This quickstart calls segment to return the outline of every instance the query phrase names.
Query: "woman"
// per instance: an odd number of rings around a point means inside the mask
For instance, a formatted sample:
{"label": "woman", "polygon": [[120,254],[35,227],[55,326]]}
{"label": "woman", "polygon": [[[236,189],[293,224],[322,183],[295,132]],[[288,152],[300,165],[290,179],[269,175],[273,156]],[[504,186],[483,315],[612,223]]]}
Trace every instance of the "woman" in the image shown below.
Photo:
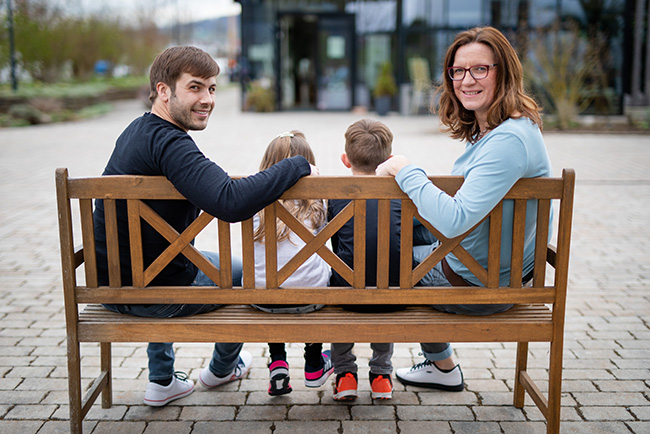
{"label": "woman", "polygon": [[[443,83],[440,90],[439,115],[441,122],[452,137],[466,142],[466,150],[453,165],[452,174],[463,176],[465,180],[458,192],[452,197],[444,193],[429,181],[426,173],[403,156],[395,156],[377,167],[377,175],[394,175],[400,187],[413,200],[420,214],[448,238],[463,234],[487,215],[519,179],[552,175],[551,165],[541,133],[540,107],[524,93],[522,66],[515,51],[503,34],[491,27],[481,27],[459,33],[445,55]],[[445,390],[460,391],[464,388],[462,372],[452,359],[452,347],[447,343],[420,344],[425,360],[412,367],[396,370],[396,376],[402,383]],[[451,253],[422,279],[422,283],[435,286],[472,285],[481,286],[477,278]],[[488,222],[483,222],[462,242],[462,246],[483,266],[487,266],[488,244]],[[451,313],[483,315],[508,310],[512,305],[445,305],[434,308]],[[530,281],[533,265],[535,218],[527,218],[526,223],[527,242],[525,246],[524,281]],[[511,203],[504,203],[502,246],[511,246],[513,208]],[[504,247],[501,253],[500,281],[502,285],[508,285],[510,270],[510,250]],[[414,261],[421,262],[436,247],[437,243],[430,246],[414,247]],[[534,215],[535,205],[529,202],[527,215]]]}

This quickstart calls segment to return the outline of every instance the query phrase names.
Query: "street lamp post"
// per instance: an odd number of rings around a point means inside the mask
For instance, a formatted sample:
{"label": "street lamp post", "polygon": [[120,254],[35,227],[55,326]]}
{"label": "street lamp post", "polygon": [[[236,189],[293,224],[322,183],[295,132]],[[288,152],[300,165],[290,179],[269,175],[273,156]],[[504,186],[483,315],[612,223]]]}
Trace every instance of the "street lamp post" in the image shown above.
{"label": "street lamp post", "polygon": [[8,29],[9,35],[10,64],[11,76],[11,86],[13,91],[16,92],[18,88],[18,84],[16,74],[16,61],[14,40],[13,5],[13,0],[7,0]]}

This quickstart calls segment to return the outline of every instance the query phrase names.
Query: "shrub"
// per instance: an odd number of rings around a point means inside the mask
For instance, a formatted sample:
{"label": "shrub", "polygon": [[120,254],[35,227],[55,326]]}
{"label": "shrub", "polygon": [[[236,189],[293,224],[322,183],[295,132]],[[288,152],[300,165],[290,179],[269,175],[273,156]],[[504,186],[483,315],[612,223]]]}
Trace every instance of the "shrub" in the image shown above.
{"label": "shrub", "polygon": [[570,26],[568,30],[560,29],[559,25],[555,25],[550,31],[540,33],[531,42],[532,54],[525,63],[526,77],[530,80],[543,102],[556,116],[559,129],[568,129],[575,120],[576,116],[587,108],[591,102],[591,89],[587,83],[589,75],[597,66],[597,60],[586,54],[585,42],[581,39],[577,28]]}
{"label": "shrub", "polygon": [[380,74],[377,79],[374,90],[375,97],[390,96],[390,97],[394,96],[397,92],[397,88],[396,83],[393,76],[391,62],[386,62],[382,65]]}
{"label": "shrub", "polygon": [[51,117],[37,109],[31,105],[27,104],[18,104],[11,107],[8,112],[9,116],[15,120],[21,120],[31,125],[51,122]]}
{"label": "shrub", "polygon": [[257,112],[271,112],[275,110],[275,94],[271,88],[266,88],[257,83],[252,83],[247,93],[246,102],[247,100],[247,107]]}

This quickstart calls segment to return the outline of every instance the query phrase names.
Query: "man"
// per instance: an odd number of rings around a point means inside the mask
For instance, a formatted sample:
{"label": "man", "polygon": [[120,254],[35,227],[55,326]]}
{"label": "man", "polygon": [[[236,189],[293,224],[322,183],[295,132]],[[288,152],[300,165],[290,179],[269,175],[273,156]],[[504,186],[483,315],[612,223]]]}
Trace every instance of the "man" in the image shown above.
{"label": "man", "polygon": [[[195,47],[184,46],[168,48],[154,60],[150,72],[150,89],[151,111],[133,121],[118,138],[103,175],[163,175],[189,200],[185,201],[149,201],[148,205],[180,233],[198,216],[201,209],[218,218],[233,222],[247,219],[279,197],[302,177],[316,170],[302,156],[287,159],[260,173],[238,180],[232,180],[224,170],[204,156],[186,131],[205,129],[215,104],[216,78],[220,69],[210,55]],[[190,394],[194,389],[194,382],[174,371],[174,354],[172,343],[149,343],[147,351],[149,359],[149,379],[144,398],[146,405],[161,406]],[[211,388],[243,377],[251,366],[252,357],[249,352],[241,351],[242,343],[215,343],[212,361],[200,372],[199,381],[204,387]],[[191,285],[205,286],[214,284],[205,274],[180,254],[152,281],[152,285],[175,286]],[[219,305],[114,305],[104,306],[116,312],[148,317],[178,317],[215,310]],[[99,285],[108,285],[105,223],[103,200],[97,200],[94,214]],[[118,200],[117,209],[122,284],[127,285],[132,282],[126,204]],[[147,224],[142,223],[144,266],[148,266],[170,244]],[[233,259],[233,285],[241,285],[241,263]],[[208,259],[218,265],[218,254],[204,251]]]}

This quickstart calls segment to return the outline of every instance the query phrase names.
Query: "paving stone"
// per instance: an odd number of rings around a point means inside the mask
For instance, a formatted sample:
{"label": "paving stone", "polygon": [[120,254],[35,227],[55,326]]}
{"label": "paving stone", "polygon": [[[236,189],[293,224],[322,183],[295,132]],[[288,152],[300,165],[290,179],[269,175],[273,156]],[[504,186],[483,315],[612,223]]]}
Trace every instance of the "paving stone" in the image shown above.
{"label": "paving stone", "polygon": [[397,434],[397,422],[390,420],[392,421],[342,421],[343,434]]}
{"label": "paving stone", "polygon": [[288,420],[312,420],[316,421],[337,420],[350,420],[350,411],[347,406],[342,405],[338,406],[314,406],[298,405],[290,407],[288,414]]}
{"label": "paving stone", "polygon": [[611,361],[617,368],[630,370],[637,369],[647,369],[647,359],[619,359]]}
{"label": "paving stone", "polygon": [[[577,407],[561,407],[560,416],[561,421],[579,421],[584,419],[579,413]],[[535,421],[545,421],[545,418],[537,407],[533,405],[526,405],[523,410],[528,420]]]}
{"label": "paving stone", "polygon": [[[562,434],[601,434],[608,433],[617,434],[629,434],[630,432],[625,423],[621,422],[589,422],[582,421],[578,422],[561,422],[561,428]],[[638,431],[639,434],[643,434],[643,431]]]}
{"label": "paving stone", "polygon": [[394,387],[393,395],[392,399],[388,400],[375,401],[374,403],[378,405],[412,405],[420,403],[420,401],[417,394],[413,392],[403,392],[395,391]]}
{"label": "paving stone", "polygon": [[5,415],[5,419],[10,419],[46,420],[51,416],[58,407],[54,405],[16,405]]}
{"label": "paving stone", "polygon": [[20,385],[16,387],[16,390],[43,390],[47,391],[58,390],[67,390],[68,383],[67,379],[39,378],[24,378]]}
{"label": "paving stone", "polygon": [[648,422],[627,422],[626,425],[628,425],[630,429],[631,429],[633,433],[644,434],[648,432]]}
{"label": "paving stone", "polygon": [[357,405],[350,408],[352,417],[352,420],[360,420],[364,421],[377,420],[395,420],[395,408],[392,406],[377,406]]}
{"label": "paving stone", "polygon": [[439,420],[448,421],[459,420],[463,421],[472,420],[476,420],[470,408],[465,406],[423,406],[401,406],[397,408],[397,412],[398,420]]}
{"label": "paving stone", "polygon": [[2,390],[0,393],[0,404],[32,404],[39,403],[43,399],[47,392],[41,391],[6,391]]}
{"label": "paving stone", "polygon": [[[70,431],[70,426],[68,421],[48,421],[43,424],[42,428],[38,432],[38,434],[68,434]],[[97,423],[96,421],[84,421],[82,425],[83,429],[85,433],[90,433],[93,429]],[[6,432],[1,430],[0,430],[2,432]]]}
{"label": "paving stone", "polygon": [[175,406],[152,407],[147,405],[141,405],[137,406],[130,406],[124,416],[124,420],[133,420],[156,421],[171,421],[178,420],[181,412],[181,407]]}
{"label": "paving stone", "polygon": [[[0,366],[7,366],[16,368],[17,367],[27,366],[36,358],[33,356],[0,356]],[[15,376],[21,376],[19,375],[12,375]]]}
{"label": "paving stone", "polygon": [[[101,405],[96,403],[91,408],[86,418],[90,420],[122,420],[124,416],[128,409],[128,407],[123,405],[114,405],[109,408],[102,408]],[[69,406],[65,406],[67,415],[68,413]]]}
{"label": "paving stone", "polygon": [[629,409],[634,415],[637,419],[646,421],[650,421],[650,406],[645,406],[641,407],[629,407]]}
{"label": "paving stone", "polygon": [[[263,421],[276,421],[285,420],[287,416],[287,405],[264,405],[256,406],[248,405],[240,407],[236,417],[236,421],[250,421],[254,420]],[[319,407],[313,406],[317,408]]]}
{"label": "paving stone", "polygon": [[493,434],[501,434],[501,429],[498,423],[494,422],[450,422],[450,424],[455,433],[470,433]]}
{"label": "paving stone", "polygon": [[623,380],[648,380],[650,377],[650,371],[647,369],[614,369],[610,371],[616,379]]}
{"label": "paving stone", "polygon": [[192,432],[192,422],[179,422],[167,421],[165,422],[152,422],[148,423],[146,428],[143,434],[188,434]]}
{"label": "paving stone", "polygon": [[613,379],[613,376],[610,372],[610,370],[600,369],[573,369],[569,370],[563,370],[563,379],[576,380],[590,379],[593,380],[604,380]]}
{"label": "paving stone", "polygon": [[235,407],[225,406],[190,406],[188,407],[182,407],[181,413],[179,418],[180,420],[199,421],[223,421],[234,420],[236,411]]}
{"label": "paving stone", "polygon": [[470,382],[466,382],[466,389],[471,392],[486,392],[497,391],[497,392],[509,390],[504,381],[495,379],[491,380],[485,380],[475,379]]}
{"label": "paving stone", "polygon": [[0,420],[0,431],[4,434],[36,434],[43,425],[43,421],[22,421],[4,420]]}
{"label": "paving stone", "polygon": [[453,432],[449,423],[450,422],[428,421],[403,421],[401,420],[397,422],[400,434],[414,434],[431,433],[450,434]]}
{"label": "paving stone", "polygon": [[20,383],[24,381],[24,379],[22,378],[0,378],[0,390],[14,390]]}
{"label": "paving stone", "polygon": [[340,432],[341,422],[335,421],[319,421],[289,421],[277,422],[274,424],[275,428],[272,434],[292,434],[296,433],[305,434],[312,434],[335,433]]}
{"label": "paving stone", "polygon": [[650,388],[642,381],[634,381],[636,380],[626,381],[616,380],[614,381],[595,381],[595,385],[597,386],[600,391],[607,392],[645,392],[650,391]]}
{"label": "paving stone", "polygon": [[[530,434],[546,434],[546,424],[543,422],[500,422],[499,424],[504,434],[519,434],[523,433]],[[561,430],[563,433],[563,426],[561,423]]]}
{"label": "paving stone", "polygon": [[589,421],[617,421],[634,420],[634,416],[624,407],[606,407],[608,406],[590,407],[584,406],[580,407],[580,411],[584,418]]}
{"label": "paving stone", "polygon": [[307,404],[317,404],[320,402],[321,398],[318,393],[311,391],[294,391],[289,394],[278,396],[271,396],[265,391],[257,391],[249,393],[246,402],[247,405],[284,405]]}
{"label": "paving stone", "polygon": [[5,377],[12,378],[19,377],[28,379],[31,378],[43,378],[47,377],[54,368],[53,366],[34,367],[28,366],[17,366],[9,372]]}
{"label": "paving stone", "polygon": [[576,400],[580,405],[587,406],[609,406],[615,403],[622,406],[647,405],[648,401],[642,393],[630,392],[602,392],[600,393],[577,393],[573,394]]}
{"label": "paving stone", "polygon": [[501,406],[473,406],[472,409],[476,415],[476,419],[483,421],[522,421],[526,419],[522,411],[512,406],[507,407]]}
{"label": "paving stone", "polygon": [[[446,393],[438,391],[432,392],[419,392],[418,396],[422,405],[471,405],[478,404],[479,399],[477,394],[475,393],[465,391],[458,393]],[[488,393],[492,394],[493,392]]]}
{"label": "paving stone", "polygon": [[[233,422],[196,422],[193,427],[192,434],[212,434],[217,433],[240,434],[271,434],[273,425],[273,422],[237,421]],[[275,433],[278,433],[277,428]]]}
{"label": "paving stone", "polygon": [[93,430],[93,434],[113,434],[117,433],[124,434],[139,434],[143,433],[146,427],[146,423],[142,421],[112,421],[108,422],[104,421],[100,421]]}

